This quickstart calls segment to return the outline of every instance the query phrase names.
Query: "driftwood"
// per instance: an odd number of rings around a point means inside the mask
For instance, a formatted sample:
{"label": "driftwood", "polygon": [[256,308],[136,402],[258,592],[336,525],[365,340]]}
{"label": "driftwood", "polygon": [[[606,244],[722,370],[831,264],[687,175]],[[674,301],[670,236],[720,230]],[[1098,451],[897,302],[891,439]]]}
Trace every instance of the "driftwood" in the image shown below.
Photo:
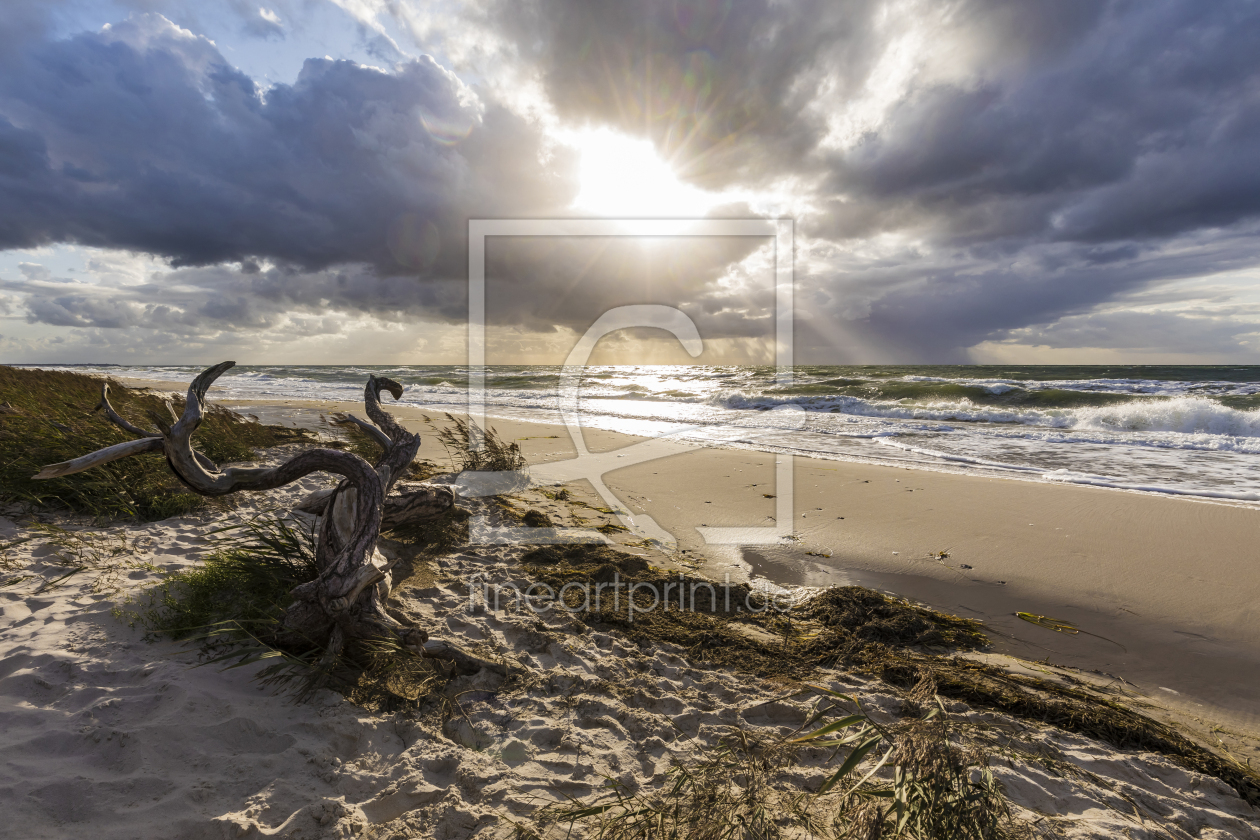
{"label": "driftwood", "polygon": [[[413,522],[432,518],[443,514],[453,506],[455,496],[450,486],[422,484],[396,494],[386,496],[383,504],[381,530],[387,531],[399,528]],[[311,493],[295,506],[295,510],[319,516],[324,514],[336,488],[329,488]]]}
{"label": "driftwood", "polygon": [[504,673],[504,666],[468,655],[446,642],[431,640],[421,628],[403,626],[386,612],[384,604],[392,587],[391,565],[376,547],[383,520],[388,528],[439,515],[455,505],[451,488],[424,484],[398,496],[389,494],[419,449],[420,438],[403,427],[381,407],[380,394],[383,389],[399,400],[404,389],[397,381],[370,375],[364,394],[365,410],[373,425],[355,419],[385,450],[374,465],[351,452],[322,448],[308,450],[273,468],[220,468],[192,447],[192,436],[205,415],[205,391],[235,362],[223,362],[202,372],[191,382],[183,415],[168,423],[156,414],[150,416],[160,431],[155,433],[139,428],[118,415],[108,401],[108,385],[103,385],[100,408],[112,422],[140,438],[44,468],[35,479],[60,477],[143,452],[163,452],[174,475],[193,492],[212,497],[243,491],[262,491],[282,486],[314,472],[327,472],[344,477],[336,488],[310,496],[298,508],[319,515],[316,550],[319,578],[294,588],[293,599],[270,641],[281,647],[322,647],[329,662],[351,641],[388,639],[425,656],[452,661],[460,671],[471,672],[485,667]]}

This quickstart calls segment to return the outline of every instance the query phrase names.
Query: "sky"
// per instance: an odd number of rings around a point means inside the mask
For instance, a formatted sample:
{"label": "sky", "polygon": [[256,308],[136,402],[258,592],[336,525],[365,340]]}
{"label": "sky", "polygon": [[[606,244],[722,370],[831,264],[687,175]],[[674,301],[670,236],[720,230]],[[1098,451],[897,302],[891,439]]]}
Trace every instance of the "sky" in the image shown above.
{"label": "sky", "polygon": [[[794,354],[798,363],[1260,364],[1260,4],[1250,0],[971,0],[908,2],[865,0],[436,0],[1,0],[0,5],[0,362],[158,364],[457,364],[465,361],[470,218],[761,218],[793,220]],[[771,364],[775,346],[773,242],[764,238],[492,238],[486,246],[488,362],[557,364],[601,313],[618,305],[650,303],[679,307],[698,328],[706,348],[694,361],[672,337],[646,328],[605,337],[593,360],[606,363]]]}

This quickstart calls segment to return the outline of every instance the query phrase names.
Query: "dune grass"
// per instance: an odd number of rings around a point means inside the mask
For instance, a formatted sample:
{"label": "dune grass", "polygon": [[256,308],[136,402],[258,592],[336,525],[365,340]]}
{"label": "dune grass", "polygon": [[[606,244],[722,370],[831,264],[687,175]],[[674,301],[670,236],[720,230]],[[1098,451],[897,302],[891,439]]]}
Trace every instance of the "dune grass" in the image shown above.
{"label": "dune grass", "polygon": [[312,528],[300,521],[275,518],[261,518],[212,534],[216,547],[196,565],[169,575],[144,593],[137,620],[153,638],[165,636],[178,641],[193,638],[209,646],[241,639],[241,632],[257,637],[276,621],[293,599],[288,594],[295,586],[317,578]]}
{"label": "dune grass", "polygon": [[291,694],[298,701],[321,689],[334,690],[367,709],[392,711],[412,707],[438,685],[444,684],[446,675],[439,666],[386,640],[350,645],[335,661],[322,661],[320,646],[281,650],[267,641],[292,599],[289,593],[296,586],[317,578],[313,524],[301,519],[266,516],[217,532],[214,549],[193,567],[164,576],[160,582],[143,593],[129,619],[146,630],[149,639],[167,638],[190,643],[208,664],[236,667],[261,662],[267,663],[257,674],[260,682]]}
{"label": "dune grass", "polygon": [[[40,508],[61,509],[105,519],[124,518],[153,521],[196,510],[206,502],[182,486],[170,471],[162,455],[151,453],[120,460],[79,474],[36,482],[32,477],[45,465],[65,461],[134,437],[108,421],[96,408],[100,398],[100,379],[80,374],[0,366],[0,501],[24,503]],[[306,431],[254,423],[225,409],[211,407],[195,437],[198,449],[217,463],[253,460],[257,448],[312,439]],[[172,409],[177,416],[183,409],[183,398],[173,400],[169,409],[162,396],[112,383],[111,402],[121,415],[142,428],[152,427],[153,416],[170,423]]]}
{"label": "dune grass", "polygon": [[446,450],[456,471],[520,471],[528,465],[517,442],[504,440],[492,426],[484,430],[471,420],[458,418],[448,413],[445,417],[448,424],[441,426],[430,424],[435,430],[437,438]]}

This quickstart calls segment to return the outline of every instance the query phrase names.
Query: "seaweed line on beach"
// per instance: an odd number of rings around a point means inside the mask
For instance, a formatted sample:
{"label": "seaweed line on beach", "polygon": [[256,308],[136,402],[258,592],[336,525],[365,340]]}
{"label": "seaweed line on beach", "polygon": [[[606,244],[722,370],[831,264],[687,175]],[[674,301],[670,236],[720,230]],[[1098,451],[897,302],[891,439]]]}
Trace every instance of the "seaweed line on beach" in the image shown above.
{"label": "seaweed line on beach", "polygon": [[[615,630],[642,644],[672,643],[687,649],[689,657],[791,684],[807,679],[821,666],[855,669],[907,692],[923,679],[930,679],[940,696],[1094,738],[1117,748],[1161,753],[1184,767],[1223,780],[1251,805],[1260,807],[1260,772],[1196,743],[1176,730],[1099,693],[1017,673],[946,652],[975,650],[988,646],[981,622],[943,614],[861,587],[851,586],[827,589],[786,612],[715,609],[707,591],[693,602],[685,592],[680,609],[676,602],[630,616],[628,597],[619,609],[580,610],[576,617],[592,626]],[[576,581],[607,582],[616,577],[629,584],[644,583],[660,589],[675,578],[640,559],[600,545],[542,547],[524,554],[521,562],[534,577],[557,588]],[[732,605],[768,597],[744,584],[731,584]]]}

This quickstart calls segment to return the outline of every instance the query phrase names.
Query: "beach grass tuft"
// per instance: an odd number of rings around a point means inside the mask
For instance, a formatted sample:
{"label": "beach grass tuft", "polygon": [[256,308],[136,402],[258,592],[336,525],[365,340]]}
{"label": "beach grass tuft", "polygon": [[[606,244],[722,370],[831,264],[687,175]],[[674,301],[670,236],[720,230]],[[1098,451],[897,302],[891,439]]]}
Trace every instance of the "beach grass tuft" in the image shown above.
{"label": "beach grass tuft", "polygon": [[[568,836],[579,824],[596,840],[654,840],[658,838],[696,838],[700,840],[780,840],[791,837],[866,840],[901,837],[923,840],[1004,840],[1030,836],[1029,828],[1013,819],[1000,785],[988,768],[989,755],[979,746],[960,747],[939,702],[919,717],[884,726],[874,721],[852,697],[810,685],[797,695],[817,695],[804,724],[790,734],[767,738],[735,726],[712,747],[696,747],[671,767],[659,784],[634,790],[615,780],[607,780],[603,790],[586,799],[566,797],[533,813],[530,826],[518,825],[518,837]],[[802,759],[825,755],[823,774],[807,786],[802,784]]]}
{"label": "beach grass tuft", "polygon": [[[95,411],[100,399],[101,379],[81,374],[0,366],[0,500],[44,508],[61,509],[105,519],[125,518],[154,521],[196,510],[207,502],[178,483],[161,454],[151,453],[112,462],[82,473],[49,480],[34,481],[32,477],[46,465],[69,460],[101,448],[134,438]],[[211,406],[197,432],[196,447],[217,464],[253,460],[257,448],[312,439],[306,431],[256,423],[225,409]],[[172,399],[169,408],[165,396],[111,382],[111,401],[118,413],[144,428],[152,416],[163,418],[182,412],[183,398]]]}
{"label": "beach grass tuft", "polygon": [[[194,566],[169,574],[142,594],[130,620],[145,629],[149,639],[168,638],[189,643],[199,651],[205,663],[232,668],[264,662],[257,676],[260,683],[290,693],[295,700],[306,699],[319,689],[332,689],[368,710],[389,711],[410,708],[450,678],[441,666],[385,639],[356,642],[332,660],[325,659],[318,645],[283,650],[267,642],[292,599],[292,588],[317,578],[314,527],[303,519],[267,516],[214,532],[214,549]],[[442,551],[462,521],[457,512],[431,524],[430,543],[418,545]]]}
{"label": "beach grass tuft", "polygon": [[314,548],[314,535],[310,527],[297,519],[260,518],[213,533],[211,538],[215,540],[215,549],[194,566],[168,575],[145,592],[136,620],[154,637],[163,636],[178,640],[194,638],[208,647],[238,639],[243,631],[255,636],[274,623],[292,600],[289,592],[295,587],[318,577]]}
{"label": "beach grass tuft", "polygon": [[518,443],[503,439],[492,426],[482,429],[470,419],[459,418],[448,413],[446,417],[447,423],[441,426],[433,425],[438,440],[446,450],[457,472],[474,471],[519,471],[526,467],[527,463]]}

